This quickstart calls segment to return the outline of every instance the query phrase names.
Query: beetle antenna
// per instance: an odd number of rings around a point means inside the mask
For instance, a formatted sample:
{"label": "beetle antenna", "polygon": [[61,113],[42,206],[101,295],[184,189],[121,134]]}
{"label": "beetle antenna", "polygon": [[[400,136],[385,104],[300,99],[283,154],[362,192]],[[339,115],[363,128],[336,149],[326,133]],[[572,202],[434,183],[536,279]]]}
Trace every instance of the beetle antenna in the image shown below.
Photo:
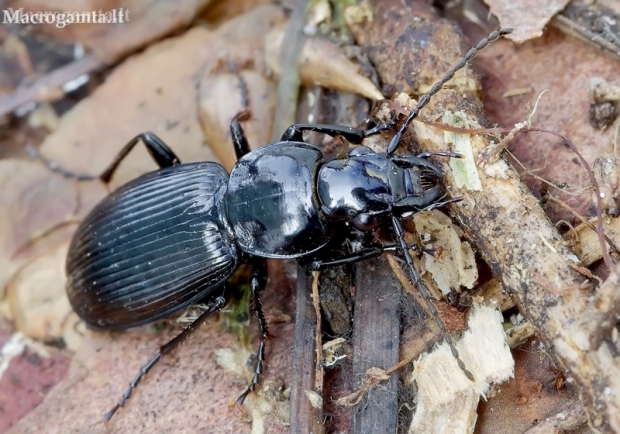
{"label": "beetle antenna", "polygon": [[210,306],[209,309],[202,314],[191,324],[187,327],[177,336],[169,342],[161,347],[155,356],[147,363],[139,369],[141,370],[130,383],[117,404],[103,416],[103,422],[108,422],[119,408],[123,407],[125,403],[146,373],[160,360],[162,356],[170,352],[178,347],[183,342],[208,319],[211,315],[224,307],[228,301],[228,292],[225,288],[224,294],[216,298]]}
{"label": "beetle antenna", "polygon": [[466,55],[457,62],[455,66],[446,73],[438,82],[433,85],[431,89],[420,98],[416,107],[410,112],[405,121],[401,126],[395,136],[391,139],[386,152],[387,157],[392,155],[399,145],[403,135],[412,121],[418,114],[422,108],[426,106],[430,100],[432,96],[441,90],[442,86],[453,77],[456,72],[461,69],[483,49],[496,40],[505,35],[512,33],[514,29],[508,28],[504,28],[493,32],[483,39],[474,47],[470,49]]}
{"label": "beetle antenna", "polygon": [[471,372],[467,370],[466,366],[459,356],[458,350],[455,347],[451,336],[446,329],[444,322],[439,316],[436,308],[430,298],[429,292],[415,268],[406,243],[404,237],[404,231],[402,226],[397,217],[392,216],[392,224],[398,241],[400,245],[400,249],[403,253],[411,279],[420,292],[443,336],[444,341],[449,345],[452,354],[461,370],[470,381],[475,381]]}

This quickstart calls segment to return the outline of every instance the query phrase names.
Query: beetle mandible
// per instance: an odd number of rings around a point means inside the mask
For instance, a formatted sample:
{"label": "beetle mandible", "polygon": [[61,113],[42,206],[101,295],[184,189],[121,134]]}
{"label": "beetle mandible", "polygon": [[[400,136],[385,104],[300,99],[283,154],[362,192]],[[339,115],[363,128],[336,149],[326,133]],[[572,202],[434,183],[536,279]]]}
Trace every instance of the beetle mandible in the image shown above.
{"label": "beetle mandible", "polygon": [[[451,152],[394,155],[408,126],[435,93],[484,47],[513,30],[503,29],[491,33],[473,48],[421,98],[392,138],[384,154],[376,153],[363,146],[356,147],[345,157],[326,162],[321,150],[303,141],[303,131],[310,131],[343,137],[352,144],[361,144],[366,137],[394,127],[394,122],[387,122],[368,130],[336,125],[295,124],[288,128],[279,142],[251,151],[237,115],[232,121],[230,129],[238,161],[229,174],[216,162],[183,163],[164,142],[152,133],[143,133],[130,140],[98,179],[109,182],[119,164],[140,140],[160,167],[120,187],[96,206],[78,227],[70,246],[66,264],[68,298],[74,310],[91,327],[97,329],[123,329],[141,325],[167,316],[199,300],[208,300],[209,308],[179,335],[160,349],[131,382],[120,400],[103,418],[107,421],[123,405],[142,378],[163,355],[173,350],[213,314],[226,305],[229,297],[226,281],[242,262],[252,264],[250,287],[261,330],[254,377],[237,401],[239,405],[258,383],[263,368],[267,327],[259,296],[267,281],[266,258],[295,259],[302,265],[312,269],[354,262],[380,255],[387,250],[399,250],[403,256],[411,279],[421,292],[462,370],[472,380],[450,338],[413,263],[400,220],[413,213],[438,207],[461,199],[444,200],[441,190],[442,170],[428,158],[433,155],[461,157]],[[391,225],[395,244],[367,244],[357,251],[336,255],[335,247],[383,225]],[[89,178],[75,175],[47,162],[51,169],[70,177]]]}

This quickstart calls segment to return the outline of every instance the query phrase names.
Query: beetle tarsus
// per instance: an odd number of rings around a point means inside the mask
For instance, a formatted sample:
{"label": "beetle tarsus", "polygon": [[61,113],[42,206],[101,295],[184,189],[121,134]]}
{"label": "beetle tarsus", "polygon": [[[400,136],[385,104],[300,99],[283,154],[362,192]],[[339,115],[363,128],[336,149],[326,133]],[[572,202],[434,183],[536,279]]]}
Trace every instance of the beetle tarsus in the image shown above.
{"label": "beetle tarsus", "polygon": [[256,363],[253,377],[247,388],[239,397],[236,402],[239,407],[244,401],[248,394],[254,391],[259,382],[263,371],[263,367],[265,360],[265,341],[269,336],[268,327],[261,302],[258,294],[265,288],[267,279],[267,269],[265,259],[257,259],[254,263],[250,283],[250,289],[254,307],[259,323],[261,337],[256,357]]}
{"label": "beetle tarsus", "polygon": [[99,177],[86,174],[79,174],[68,170],[63,168],[53,161],[48,159],[41,154],[38,149],[32,146],[28,145],[26,148],[27,152],[33,157],[39,159],[50,170],[61,175],[66,178],[71,179],[75,179],[79,181],[86,181],[95,180]]}
{"label": "beetle tarsus", "polygon": [[108,412],[103,417],[104,422],[108,422],[119,408],[123,407],[125,403],[130,397],[132,392],[137,386],[141,380],[160,359],[164,355],[170,352],[176,348],[190,336],[201,325],[214,313],[218,311],[226,305],[228,301],[226,297],[228,291],[223,291],[226,295],[222,295],[216,298],[206,311],[202,314],[191,324],[187,327],[182,332],[169,342],[161,347],[157,354],[146,364],[140,368],[140,371],[132,381],[117,404]]}
{"label": "beetle tarsus", "polygon": [[238,114],[231,120],[230,129],[233,143],[237,159],[241,159],[245,155],[251,152],[251,150],[247,138],[243,129],[240,123],[242,121],[249,116],[249,112],[245,111]]}

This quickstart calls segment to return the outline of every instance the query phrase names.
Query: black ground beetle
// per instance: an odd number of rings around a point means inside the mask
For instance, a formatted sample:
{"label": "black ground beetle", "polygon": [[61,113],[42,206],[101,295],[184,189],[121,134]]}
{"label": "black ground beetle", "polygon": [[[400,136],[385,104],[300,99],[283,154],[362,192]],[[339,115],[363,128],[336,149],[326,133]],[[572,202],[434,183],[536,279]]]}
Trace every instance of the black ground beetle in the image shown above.
{"label": "black ground beetle", "polygon": [[[232,136],[238,160],[229,175],[222,166],[213,162],[182,163],[172,150],[154,134],[143,133],[129,142],[99,178],[108,183],[121,161],[139,141],[143,142],[161,169],[142,176],[117,189],[96,206],[80,225],[71,243],[66,264],[68,298],[73,308],[88,325],[96,329],[125,329],[157,320],[199,300],[208,300],[209,308],[178,336],[162,347],[133,380],[118,403],[103,418],[107,421],[125,403],[140,380],[162,356],[175,348],[211,315],[226,305],[229,297],[226,281],[243,261],[253,265],[250,287],[262,334],[258,351],[254,378],[236,403],[241,403],[258,383],[263,367],[267,326],[259,298],[267,280],[265,258],[295,258],[302,265],[313,269],[359,261],[393,250],[401,251],[412,280],[422,293],[463,371],[471,379],[430,299],[428,292],[413,264],[400,220],[407,215],[441,206],[460,199],[444,200],[441,191],[442,171],[428,158],[433,155],[461,157],[452,153],[424,153],[417,155],[394,155],[408,126],[435,93],[486,45],[512,30],[504,29],[492,33],[473,48],[418,102],[391,140],[385,154],[378,154],[363,146],[353,149],[346,157],[325,162],[323,152],[302,140],[304,130],[342,137],[354,144],[359,144],[367,137],[393,127],[391,122],[366,130],[342,126],[298,124],[289,127],[279,142],[251,151],[237,117],[231,123]],[[339,257],[335,254],[345,241],[357,240],[383,225],[392,226],[395,244],[366,243],[359,249]],[[53,169],[69,176],[77,176],[51,165]]]}

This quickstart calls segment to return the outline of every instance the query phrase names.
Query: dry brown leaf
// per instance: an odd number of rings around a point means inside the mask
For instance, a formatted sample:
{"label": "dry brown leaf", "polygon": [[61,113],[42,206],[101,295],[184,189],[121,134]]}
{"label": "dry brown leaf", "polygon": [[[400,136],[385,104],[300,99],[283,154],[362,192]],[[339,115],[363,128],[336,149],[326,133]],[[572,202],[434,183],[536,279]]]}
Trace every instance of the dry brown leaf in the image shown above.
{"label": "dry brown leaf", "polygon": [[560,11],[568,4],[570,0],[528,0],[516,2],[511,0],[483,0],[489,7],[491,13],[498,17],[502,28],[513,28],[514,32],[506,37],[518,43],[541,36],[545,27],[551,18]]}
{"label": "dry brown leaf", "polygon": [[[0,295],[4,298],[4,288],[18,268],[38,254],[36,249],[30,248],[38,236],[44,235],[71,217],[77,208],[75,184],[54,174],[38,162],[7,159],[0,161],[0,206],[3,211],[0,215]],[[52,245],[57,244],[59,240],[50,240]],[[65,233],[65,240],[69,237]]]}
{"label": "dry brown leaf", "polygon": [[[26,414],[38,406],[52,387],[66,375],[70,361],[66,352],[47,347],[44,354],[30,346],[28,340],[18,333],[14,333],[6,343],[0,338],[3,349],[2,362],[7,361],[7,353],[13,351],[13,357],[10,361],[0,380],[0,407],[2,411],[0,418],[0,432],[5,432]],[[13,346],[13,350],[6,347]],[[44,347],[40,343],[38,347]]]}
{"label": "dry brown leaf", "polygon": [[[300,77],[303,84],[307,86],[322,86],[327,88],[356,93],[373,100],[379,100],[384,98],[382,94],[368,78],[360,74],[359,67],[348,59],[340,47],[325,38],[317,37],[308,37],[305,42],[299,59],[300,69]],[[279,76],[281,74],[280,67],[280,50],[284,37],[284,26],[279,26],[266,36],[266,61],[272,72]]]}
{"label": "dry brown leaf", "polygon": [[69,350],[75,350],[81,342],[82,335],[75,328],[79,320],[77,316],[73,311],[66,296],[64,268],[68,242],[34,259],[19,270],[9,284],[7,288],[7,297],[11,312],[16,328],[30,338],[40,341],[55,341],[62,337]]}
{"label": "dry brown leaf", "polygon": [[[478,69],[486,75],[487,79],[483,81],[485,97],[485,109],[490,121],[509,128],[526,118],[538,95],[548,89],[539,102],[532,122],[533,126],[557,132],[571,139],[584,158],[591,164],[600,153],[609,151],[614,129],[600,130],[590,125],[590,106],[594,101],[590,94],[590,82],[593,77],[603,77],[611,84],[618,85],[617,62],[583,42],[550,28],[542,38],[516,46],[507,41],[499,41],[481,52],[475,62]],[[554,184],[567,185],[562,189],[555,189],[551,186],[545,186],[529,175],[523,179],[533,191],[540,192],[548,189],[555,196],[567,203],[581,214],[590,217],[594,215],[590,198],[589,180],[583,167],[575,158],[575,154],[557,138],[545,133],[518,134],[510,146],[511,152],[530,170]],[[564,219],[570,221],[574,218],[570,213],[549,201],[544,209],[553,221]],[[500,96],[507,90],[528,85],[534,90],[530,93],[508,98]]]}
{"label": "dry brown leaf", "polygon": [[[72,110],[63,116],[56,132],[47,137],[41,148],[41,153],[66,168],[76,173],[100,174],[122,147],[134,136],[145,131],[151,131],[161,137],[179,156],[182,161],[211,160],[215,158],[203,144],[204,140],[196,116],[196,99],[197,74],[209,55],[210,33],[197,27],[181,37],[165,41],[150,48],[143,54],[130,59],[115,69],[106,82],[88,98],[82,101]],[[152,170],[157,167],[140,144],[121,165],[112,182],[114,188],[139,174]]]}
{"label": "dry brown leaf", "polygon": [[120,9],[128,12],[128,18],[124,17],[123,23],[101,24],[71,24],[59,29],[55,24],[41,25],[42,29],[56,38],[68,43],[79,43],[93,51],[100,60],[111,63],[150,43],[172,32],[189,24],[200,10],[209,4],[212,0],[195,0],[175,2],[148,0],[115,0],[111,1],[99,0],[60,2],[52,0],[19,0],[12,8],[16,9],[23,8],[27,11],[36,12],[44,12],[109,11],[116,9],[118,18]]}
{"label": "dry brown leaf", "polygon": [[[199,100],[199,118],[204,134],[221,163],[227,170],[231,169],[236,160],[230,130],[231,119],[236,115],[246,110],[243,104],[238,77],[231,73],[216,74],[206,75],[201,82]],[[273,117],[275,109],[275,86],[256,71],[244,70],[239,73],[247,85],[250,118],[241,122],[251,149],[268,144],[271,137]]]}

